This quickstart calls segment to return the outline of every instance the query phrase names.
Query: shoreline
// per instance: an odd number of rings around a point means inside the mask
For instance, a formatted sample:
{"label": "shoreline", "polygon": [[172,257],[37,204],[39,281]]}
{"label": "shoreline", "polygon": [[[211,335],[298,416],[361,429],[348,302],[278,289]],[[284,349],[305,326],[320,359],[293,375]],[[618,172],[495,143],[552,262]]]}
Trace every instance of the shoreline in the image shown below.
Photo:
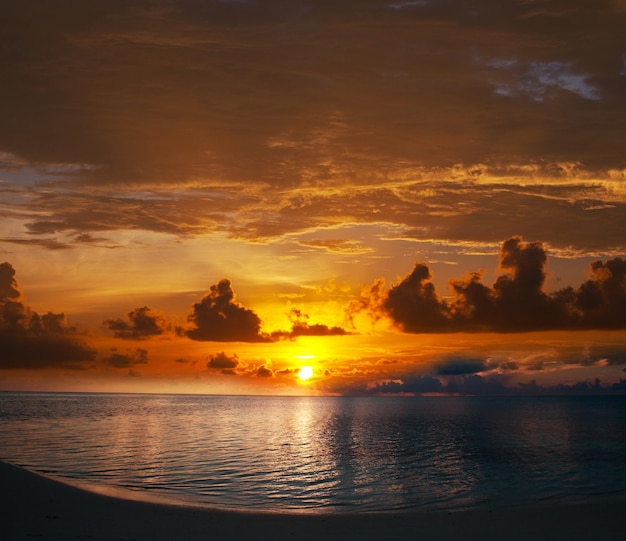
{"label": "shoreline", "polygon": [[585,503],[477,510],[364,513],[291,513],[224,510],[187,506],[179,502],[173,504],[124,499],[85,490],[4,462],[0,461],[0,532],[6,540],[17,541],[36,538],[50,540],[85,539],[104,541],[183,541],[235,539],[258,540],[366,540],[397,539],[442,540],[471,539],[526,541],[531,537],[536,541],[559,538],[571,540],[622,539],[624,526],[622,515],[626,498],[592,501]]}

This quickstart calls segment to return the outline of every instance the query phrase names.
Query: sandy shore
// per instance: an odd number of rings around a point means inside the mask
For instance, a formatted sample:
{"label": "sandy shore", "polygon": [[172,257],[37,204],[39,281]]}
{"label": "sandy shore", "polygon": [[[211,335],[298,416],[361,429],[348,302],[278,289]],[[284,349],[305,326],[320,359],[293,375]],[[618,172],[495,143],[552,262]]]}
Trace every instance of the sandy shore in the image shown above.
{"label": "sandy shore", "polygon": [[397,514],[296,515],[290,514],[230,512],[119,499],[89,492],[41,476],[11,465],[0,462],[0,537],[9,541],[41,539],[50,540],[67,540],[80,539],[126,541],[265,540],[379,540],[404,539],[427,540],[517,540],[532,541],[561,539],[568,540],[622,540],[624,535],[624,501],[606,501],[583,505],[461,512],[428,512]]}

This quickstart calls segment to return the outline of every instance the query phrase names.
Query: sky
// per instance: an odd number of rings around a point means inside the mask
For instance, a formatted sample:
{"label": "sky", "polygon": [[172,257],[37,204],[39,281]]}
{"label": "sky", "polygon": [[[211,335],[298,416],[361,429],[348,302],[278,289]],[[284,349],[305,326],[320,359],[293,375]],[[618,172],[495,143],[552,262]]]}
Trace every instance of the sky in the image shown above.
{"label": "sky", "polygon": [[626,392],[626,38],[626,0],[204,0],[116,0],[81,2],[66,0],[4,0],[0,11],[0,390],[18,390],[326,395],[469,394],[577,394]]}

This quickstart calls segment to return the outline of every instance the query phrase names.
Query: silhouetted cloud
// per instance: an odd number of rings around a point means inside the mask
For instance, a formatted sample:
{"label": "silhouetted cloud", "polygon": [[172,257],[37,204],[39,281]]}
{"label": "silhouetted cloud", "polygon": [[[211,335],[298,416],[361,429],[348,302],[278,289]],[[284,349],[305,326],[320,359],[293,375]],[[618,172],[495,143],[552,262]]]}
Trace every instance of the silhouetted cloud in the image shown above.
{"label": "silhouetted cloud", "polygon": [[290,310],[288,316],[292,324],[291,331],[276,331],[270,334],[273,340],[288,339],[294,339],[300,336],[340,336],[350,334],[346,330],[341,327],[335,326],[330,327],[324,324],[308,324],[309,315],[296,308]]}
{"label": "silhouetted cloud", "polygon": [[148,351],[139,347],[135,351],[124,353],[120,353],[115,350],[109,355],[105,356],[103,360],[105,363],[116,368],[130,368],[135,365],[148,364]]}
{"label": "silhouetted cloud", "polygon": [[398,284],[391,287],[387,293],[386,297],[381,306],[391,318],[402,326],[406,332],[423,332],[431,330],[438,330],[447,325],[449,318],[446,305],[442,302],[436,293],[434,285],[430,282],[431,274],[426,264],[416,263],[413,271]]}
{"label": "silhouetted cloud", "polygon": [[492,396],[507,395],[584,395],[623,394],[626,390],[626,379],[620,378],[619,382],[604,385],[598,377],[593,380],[584,380],[569,384],[541,385],[534,379],[529,382],[519,382],[513,386],[508,386],[496,377],[483,376],[475,374],[449,377],[425,375],[381,382],[368,387],[366,394],[441,394],[464,395]]}
{"label": "silhouetted cloud", "polygon": [[77,329],[68,325],[64,314],[49,312],[43,315],[39,315],[21,302],[21,294],[12,265],[6,262],[0,265],[0,340],[1,344],[0,369],[30,369],[50,367],[81,368],[84,361],[92,361],[95,357],[95,351],[87,345]]}
{"label": "silhouetted cloud", "polygon": [[576,290],[570,287],[551,293],[544,292],[545,269],[547,254],[541,242],[524,242],[518,235],[507,240],[502,244],[499,257],[501,270],[507,271],[498,277],[492,287],[483,285],[481,272],[475,272],[450,282],[453,299],[449,302],[439,297],[432,282],[428,265],[416,263],[413,271],[398,284],[392,286],[384,293],[380,279],[357,300],[347,307],[347,314],[350,319],[360,310],[377,316],[386,315],[405,332],[452,332],[456,331],[511,332],[564,329],[626,329],[626,262],[618,257],[605,262],[598,261],[591,264],[590,271],[591,277]]}
{"label": "silhouetted cloud", "polygon": [[187,320],[194,326],[186,331],[186,335],[193,340],[210,341],[228,341],[259,342],[268,341],[267,337],[260,333],[261,321],[258,315],[253,311],[244,307],[236,301],[234,292],[229,279],[222,279],[216,284],[211,286],[209,291],[200,302],[193,305],[193,311]]}
{"label": "silhouetted cloud", "polygon": [[444,387],[440,379],[432,376],[416,376],[405,379],[405,381],[401,380],[393,380],[377,383],[369,389],[369,392],[375,393],[392,394],[402,394],[409,393],[413,394],[436,393],[440,393],[444,391]]}
{"label": "silhouetted cloud", "polygon": [[223,352],[221,352],[209,357],[207,364],[207,368],[210,370],[215,370],[219,371],[224,375],[236,375],[235,368],[237,368],[239,364],[239,360],[236,354],[229,356]]}
{"label": "silhouetted cloud", "polygon": [[142,339],[154,336],[162,335],[167,329],[168,325],[163,317],[155,313],[145,305],[144,307],[137,308],[128,313],[129,323],[121,319],[109,320],[104,321],[104,325],[109,329],[113,331],[116,337],[126,339]]}
{"label": "silhouetted cloud", "polygon": [[9,262],[0,263],[0,301],[4,303],[21,297],[21,293],[18,284],[14,277],[15,275],[15,271]]}
{"label": "silhouetted cloud", "polygon": [[590,270],[591,278],[580,286],[572,297],[571,291],[567,291],[568,298],[580,312],[581,326],[585,327],[622,328],[626,327],[626,261],[620,258],[616,258],[605,262],[597,261],[591,264]]}
{"label": "silhouetted cloud", "polygon": [[273,377],[273,371],[268,368],[264,366],[260,366],[257,370],[256,374],[258,378],[259,377],[263,377],[266,378]]}
{"label": "silhouetted cloud", "polygon": [[483,371],[487,369],[487,363],[484,359],[470,358],[451,358],[442,362],[437,365],[436,374],[441,375],[458,375],[475,374]]}

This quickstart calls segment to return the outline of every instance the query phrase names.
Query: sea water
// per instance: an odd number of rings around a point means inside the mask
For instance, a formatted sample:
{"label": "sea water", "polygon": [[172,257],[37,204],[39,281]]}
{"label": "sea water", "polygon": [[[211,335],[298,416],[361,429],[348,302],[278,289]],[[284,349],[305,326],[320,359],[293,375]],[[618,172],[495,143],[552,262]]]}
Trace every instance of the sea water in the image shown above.
{"label": "sea water", "polygon": [[626,397],[277,397],[24,393],[0,392],[0,459],[38,471],[94,486],[128,489],[139,495],[157,495],[200,505],[239,509],[310,512],[375,511],[511,506],[551,502],[559,503],[626,494]]}

